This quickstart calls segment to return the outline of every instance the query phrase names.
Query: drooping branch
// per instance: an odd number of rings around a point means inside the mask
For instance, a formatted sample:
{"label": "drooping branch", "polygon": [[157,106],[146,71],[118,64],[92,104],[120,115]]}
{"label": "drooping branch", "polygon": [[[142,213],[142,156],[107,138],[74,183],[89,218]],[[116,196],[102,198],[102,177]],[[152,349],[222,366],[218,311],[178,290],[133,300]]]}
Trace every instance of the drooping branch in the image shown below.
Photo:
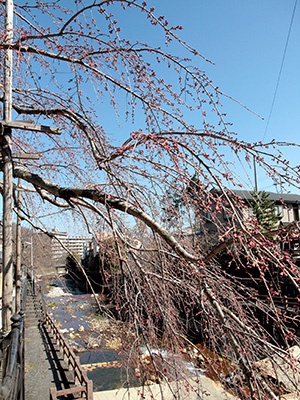
{"label": "drooping branch", "polygon": [[[187,261],[192,262],[199,262],[207,264],[223,250],[234,243],[234,239],[232,238],[214,247],[211,252],[204,257],[199,258],[187,252],[169,232],[145,212],[141,209],[128,202],[127,200],[121,199],[93,188],[77,187],[62,187],[39,176],[21,167],[14,167],[14,173],[16,177],[23,179],[34,186],[42,198],[60,207],[70,207],[69,201],[73,199],[88,199],[128,214],[142,221],[155,232],[157,232],[176,253],[181,256]],[[295,226],[294,222],[285,227],[251,236],[252,240],[261,237],[271,237],[291,230]],[[49,194],[61,199],[65,200],[65,202],[60,202],[52,198]]]}
{"label": "drooping branch", "polygon": [[[151,113],[155,110],[161,113],[166,115],[172,119],[185,126],[185,123],[177,116],[173,113],[168,111],[160,106],[155,104],[136,91],[126,85],[112,76],[102,71],[98,68],[85,62],[78,58],[73,58],[62,54],[54,53],[41,49],[37,49],[31,46],[19,46],[19,44],[12,44],[9,48],[16,50],[23,53],[31,53],[37,55],[42,56],[59,61],[66,62],[73,65],[78,65],[89,70],[96,75],[126,92],[138,100],[143,104],[147,106]],[[5,44],[1,44],[0,47],[4,49],[8,47]]]}
{"label": "drooping branch", "polygon": [[50,108],[24,107],[19,104],[13,103],[13,108],[18,114],[29,115],[33,115],[37,116],[44,115],[48,117],[51,116],[62,116],[68,120],[76,126],[84,133],[88,140],[95,159],[98,163],[104,161],[102,160],[106,158],[105,149],[102,143],[98,144],[92,139],[90,131],[92,128],[88,125],[89,121],[86,120],[83,115],[80,115],[74,111],[70,109],[60,107]]}
{"label": "drooping branch", "polygon": [[25,216],[26,215],[16,208],[15,207],[14,211],[16,214],[20,216],[22,220],[24,220],[32,226],[36,231],[40,231],[41,232],[52,239],[56,240],[59,244],[68,254],[70,256],[73,258],[78,268],[83,274],[91,290],[96,303],[98,308],[100,312],[104,312],[107,317],[113,320],[113,316],[109,310],[101,305],[98,299],[98,297],[94,290],[89,278],[86,273],[86,272],[82,266],[80,260],[79,262],[75,256],[74,258],[72,251],[66,246],[64,244],[60,239],[59,237],[54,234],[49,232],[45,229],[33,223],[32,219],[29,218]]}
{"label": "drooping branch", "polygon": [[54,196],[67,201],[73,198],[86,198],[110,207],[110,208],[118,210],[128,214],[142,221],[155,232],[157,232],[174,251],[181,256],[187,261],[194,262],[200,261],[200,259],[186,251],[170,233],[144,211],[137,207],[131,204],[127,201],[99,191],[98,189],[79,187],[62,187],[47,180],[38,175],[31,172],[21,167],[15,167],[14,172],[15,177],[18,177],[35,186],[46,191]]}

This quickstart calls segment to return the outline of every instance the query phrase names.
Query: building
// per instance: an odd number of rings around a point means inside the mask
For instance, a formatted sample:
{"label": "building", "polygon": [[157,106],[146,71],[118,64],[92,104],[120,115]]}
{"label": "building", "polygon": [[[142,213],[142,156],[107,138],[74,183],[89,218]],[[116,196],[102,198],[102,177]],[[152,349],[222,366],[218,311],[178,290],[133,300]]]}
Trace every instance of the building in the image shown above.
{"label": "building", "polygon": [[[294,222],[298,222],[300,219],[300,195],[294,194],[285,194],[281,193],[265,192],[268,196],[268,200],[274,201],[274,206],[277,214],[280,218],[280,222],[284,225]],[[253,199],[251,192],[244,190],[237,190],[232,192],[241,198],[245,203],[248,207],[249,211],[249,215],[253,214],[251,206],[251,202]]]}
{"label": "building", "polygon": [[78,254],[82,258],[87,250],[88,250],[92,241],[92,237],[74,237],[70,236],[65,232],[61,232],[56,228],[51,232],[53,236],[51,244],[52,254],[52,265],[56,266],[65,264],[67,253],[63,246],[72,252]]}
{"label": "building", "polygon": [[[290,223],[300,221],[300,195],[294,194],[287,194],[268,192],[264,192],[267,194],[267,198],[274,203],[275,212],[281,225],[286,225]],[[253,196],[251,195],[251,191],[243,190],[234,190],[232,193],[233,202],[235,196],[241,200],[246,207],[242,211],[242,219],[245,221],[254,214],[252,207]],[[205,228],[211,232],[217,231],[217,227],[210,213],[206,212],[201,214],[205,222]],[[230,210],[226,211],[226,207],[218,212],[216,216],[219,224],[228,224],[231,218]],[[222,203],[222,193],[216,192],[220,199]],[[224,203],[228,203],[227,202],[224,197]]]}
{"label": "building", "polygon": [[100,248],[99,243],[104,243],[111,239],[113,239],[113,234],[112,232],[102,231],[98,231],[100,232],[96,232],[93,237],[90,246],[90,250],[92,251],[93,257],[95,257],[99,251]]}

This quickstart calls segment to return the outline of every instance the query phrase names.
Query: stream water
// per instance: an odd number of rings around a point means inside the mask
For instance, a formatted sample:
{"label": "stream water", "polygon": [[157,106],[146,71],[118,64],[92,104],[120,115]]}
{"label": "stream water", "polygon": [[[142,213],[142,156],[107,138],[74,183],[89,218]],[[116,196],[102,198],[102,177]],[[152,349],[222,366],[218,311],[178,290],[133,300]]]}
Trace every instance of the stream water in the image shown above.
{"label": "stream water", "polygon": [[50,283],[42,283],[42,287],[44,292],[47,306],[50,314],[73,349],[80,358],[81,363],[87,371],[88,378],[93,381],[93,390],[97,391],[117,389],[128,385],[128,375],[130,378],[130,385],[134,384],[138,385],[134,372],[134,368],[128,369],[123,367],[122,362],[124,358],[121,352],[121,344],[122,344],[111,327],[109,321],[99,315],[93,296],[82,292],[74,286],[73,282],[68,280],[63,276],[54,278]]}
{"label": "stream water", "polygon": [[[78,355],[83,366],[87,371],[88,378],[93,381],[93,387],[94,391],[110,390],[129,386],[139,386],[140,382],[136,376],[136,365],[129,366],[122,351],[122,328],[118,326],[118,321],[113,327],[110,321],[97,313],[97,308],[93,296],[82,292],[70,281],[63,276],[58,276],[50,282],[41,284],[45,295],[48,310],[73,349]],[[183,361],[182,369],[186,370],[190,376],[194,376],[202,372],[191,363]],[[167,359],[171,356],[163,351],[158,351],[161,357]],[[147,349],[140,351],[147,356]],[[152,355],[158,352],[153,351]]]}

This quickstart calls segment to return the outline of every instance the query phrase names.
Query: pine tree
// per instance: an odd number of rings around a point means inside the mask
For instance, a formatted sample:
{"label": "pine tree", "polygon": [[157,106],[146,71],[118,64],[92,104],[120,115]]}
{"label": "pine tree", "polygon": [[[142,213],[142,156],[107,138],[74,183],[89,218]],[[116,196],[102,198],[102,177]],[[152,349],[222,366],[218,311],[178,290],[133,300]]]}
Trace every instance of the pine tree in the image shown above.
{"label": "pine tree", "polygon": [[261,229],[265,231],[265,230],[269,230],[277,228],[280,220],[280,216],[276,215],[275,202],[269,199],[269,194],[264,191],[260,191],[258,192],[252,192],[251,195],[252,196],[251,205],[254,215],[256,218]]}

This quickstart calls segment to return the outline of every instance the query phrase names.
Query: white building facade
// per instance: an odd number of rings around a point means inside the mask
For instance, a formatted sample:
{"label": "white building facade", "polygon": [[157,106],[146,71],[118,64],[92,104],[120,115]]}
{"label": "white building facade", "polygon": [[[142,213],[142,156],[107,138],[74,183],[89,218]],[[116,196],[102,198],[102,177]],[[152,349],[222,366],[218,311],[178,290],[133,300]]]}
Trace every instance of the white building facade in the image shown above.
{"label": "white building facade", "polygon": [[92,237],[87,237],[79,236],[81,237],[70,236],[65,232],[61,232],[56,228],[51,232],[53,236],[51,244],[52,254],[52,262],[53,266],[64,265],[68,252],[63,248],[66,247],[70,251],[77,254],[82,258],[85,253],[89,248],[92,241]]}

